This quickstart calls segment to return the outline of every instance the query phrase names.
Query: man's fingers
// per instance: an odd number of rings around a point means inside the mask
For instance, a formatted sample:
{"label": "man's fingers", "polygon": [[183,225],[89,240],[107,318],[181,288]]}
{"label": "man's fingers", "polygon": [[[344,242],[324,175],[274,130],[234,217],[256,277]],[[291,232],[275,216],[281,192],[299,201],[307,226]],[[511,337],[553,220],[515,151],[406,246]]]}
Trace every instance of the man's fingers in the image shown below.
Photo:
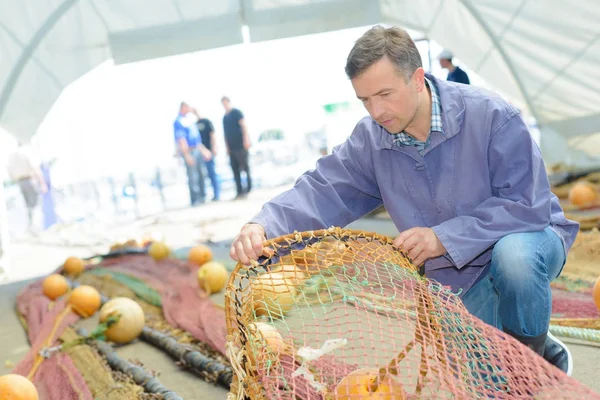
{"label": "man's fingers", "polygon": [[238,257],[238,261],[245,265],[249,265],[250,261],[246,254],[243,243],[239,240],[238,240],[235,245],[236,250]]}
{"label": "man's fingers", "polygon": [[251,236],[247,235],[241,237],[241,241],[243,245],[244,251],[249,260],[255,260],[259,257],[258,256],[263,252],[261,251],[257,253],[254,251],[254,247],[251,238]]}
{"label": "man's fingers", "polygon": [[[237,255],[237,252],[235,246],[236,241],[234,241],[230,247],[229,253],[231,258],[235,261],[239,261],[239,259]],[[236,239],[237,241],[237,238]]]}
{"label": "man's fingers", "polygon": [[399,249],[403,248],[405,241],[407,240],[414,235],[415,231],[414,228],[412,228],[402,232],[394,239],[393,244],[395,247]]}
{"label": "man's fingers", "polygon": [[413,261],[413,262],[422,254],[424,250],[424,246],[421,244],[419,244],[415,246],[409,251],[408,250],[408,255]]}
{"label": "man's fingers", "polygon": [[408,252],[414,248],[417,247],[423,247],[423,241],[421,236],[419,235],[414,235],[410,237],[403,243],[403,249]]}
{"label": "man's fingers", "polygon": [[263,244],[265,239],[262,235],[257,232],[253,232],[251,235],[251,243],[254,253],[258,256],[264,255],[264,253]]}

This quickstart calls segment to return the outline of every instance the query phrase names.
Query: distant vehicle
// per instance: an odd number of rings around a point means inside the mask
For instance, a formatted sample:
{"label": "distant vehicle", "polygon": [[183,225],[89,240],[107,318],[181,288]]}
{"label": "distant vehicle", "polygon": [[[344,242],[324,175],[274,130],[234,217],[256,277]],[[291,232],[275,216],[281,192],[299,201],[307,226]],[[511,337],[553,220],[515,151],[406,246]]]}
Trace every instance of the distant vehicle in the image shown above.
{"label": "distant vehicle", "polygon": [[253,162],[263,163],[264,162],[271,162],[275,164],[282,165],[292,164],[298,162],[301,148],[307,145],[302,142],[303,137],[299,138],[288,134],[281,129],[268,129],[261,132],[258,139],[257,143],[251,147]]}

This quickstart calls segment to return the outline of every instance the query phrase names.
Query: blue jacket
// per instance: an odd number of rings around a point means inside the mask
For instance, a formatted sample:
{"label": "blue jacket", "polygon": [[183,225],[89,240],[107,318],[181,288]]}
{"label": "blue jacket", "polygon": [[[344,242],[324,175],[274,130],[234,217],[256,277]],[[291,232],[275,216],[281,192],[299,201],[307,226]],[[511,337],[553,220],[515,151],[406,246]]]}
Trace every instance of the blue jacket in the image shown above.
{"label": "blue jacket", "polygon": [[497,95],[477,87],[448,83],[427,75],[438,86],[442,108],[443,133],[433,132],[422,157],[414,146],[402,147],[393,143],[391,135],[370,117],[363,118],[356,126],[350,137],[331,154],[320,159],[315,169],[307,172],[300,177],[293,188],[279,195],[264,205],[260,213],[250,221],[263,225],[269,238],[293,232],[347,225],[383,204],[400,232],[413,227],[431,227],[447,250],[447,254],[427,261],[424,266],[426,276],[463,293],[473,285],[490,261],[492,248],[499,239],[511,233],[542,230],[549,225],[559,235],[567,252],[572,245],[580,224],[566,219],[557,198],[551,191],[542,156],[519,112]]}

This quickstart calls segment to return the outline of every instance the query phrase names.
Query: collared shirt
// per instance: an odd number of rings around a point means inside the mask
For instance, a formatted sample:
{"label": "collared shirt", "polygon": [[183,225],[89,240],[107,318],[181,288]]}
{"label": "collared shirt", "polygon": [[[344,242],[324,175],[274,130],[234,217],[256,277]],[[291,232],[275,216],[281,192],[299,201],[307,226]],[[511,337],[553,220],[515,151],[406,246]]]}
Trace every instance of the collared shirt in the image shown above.
{"label": "collared shirt", "polygon": [[196,125],[196,121],[190,114],[184,115],[179,114],[174,123],[174,138],[176,142],[181,138],[185,139],[188,146],[194,148],[198,146],[202,142],[200,134]]}
{"label": "collared shirt", "polygon": [[7,168],[11,180],[16,181],[23,179],[34,177],[36,174],[36,168],[37,160],[35,160],[30,150],[24,147],[20,147],[8,157]]}
{"label": "collared shirt", "polygon": [[419,141],[404,131],[394,134],[393,135],[394,143],[403,146],[415,146],[419,151],[422,156],[425,149],[429,144],[429,141],[431,136],[431,132],[437,131],[443,134],[442,119],[441,115],[442,111],[441,102],[440,102],[438,90],[435,84],[430,81],[429,79],[425,78],[425,82],[431,91],[432,107],[430,134],[428,136],[426,142]]}

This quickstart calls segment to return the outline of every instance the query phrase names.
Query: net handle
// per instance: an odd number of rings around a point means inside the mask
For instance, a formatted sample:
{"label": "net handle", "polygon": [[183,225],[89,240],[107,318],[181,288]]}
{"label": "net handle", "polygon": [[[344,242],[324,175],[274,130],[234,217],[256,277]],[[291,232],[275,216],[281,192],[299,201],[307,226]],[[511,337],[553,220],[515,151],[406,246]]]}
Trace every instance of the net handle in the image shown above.
{"label": "net handle", "polygon": [[[307,239],[320,238],[324,238],[330,236],[340,238],[347,238],[379,240],[383,245],[393,245],[393,238],[373,232],[351,229],[346,229],[338,227],[331,227],[326,229],[314,230],[300,232],[296,231],[292,233],[266,240],[263,244],[263,248],[270,249],[275,253],[278,247],[282,247],[280,243],[288,243],[293,241],[300,242]],[[226,288],[225,299],[225,303],[226,323],[228,339],[233,339],[236,327],[234,325],[235,315],[231,314],[235,308],[234,300],[232,296],[236,289],[234,285],[236,278],[241,270],[250,268],[240,262],[238,262],[229,276]],[[259,265],[259,261],[252,261],[251,265],[255,267]],[[401,250],[396,250],[403,254],[406,256],[405,252]]]}
{"label": "net handle", "polygon": [[[235,286],[236,280],[241,271],[252,267],[256,268],[277,253],[277,249],[293,242],[299,243],[309,239],[317,239],[326,237],[360,239],[367,239],[371,241],[378,241],[383,245],[393,245],[393,238],[373,232],[351,229],[345,229],[338,227],[331,227],[327,229],[313,230],[301,232],[296,231],[292,233],[266,240],[263,244],[263,248],[273,252],[268,256],[259,257],[260,262],[252,260],[251,265],[247,266],[238,262],[229,276],[225,292],[225,316],[226,322],[227,342],[231,347],[232,353],[241,349],[234,349],[236,337],[236,332],[238,332],[235,299],[236,288]],[[229,398],[239,399],[245,396],[247,391],[244,387],[244,377],[238,376],[233,376]],[[406,254],[403,250],[397,249],[401,254],[408,258]],[[411,267],[416,270],[418,269],[410,263]]]}

